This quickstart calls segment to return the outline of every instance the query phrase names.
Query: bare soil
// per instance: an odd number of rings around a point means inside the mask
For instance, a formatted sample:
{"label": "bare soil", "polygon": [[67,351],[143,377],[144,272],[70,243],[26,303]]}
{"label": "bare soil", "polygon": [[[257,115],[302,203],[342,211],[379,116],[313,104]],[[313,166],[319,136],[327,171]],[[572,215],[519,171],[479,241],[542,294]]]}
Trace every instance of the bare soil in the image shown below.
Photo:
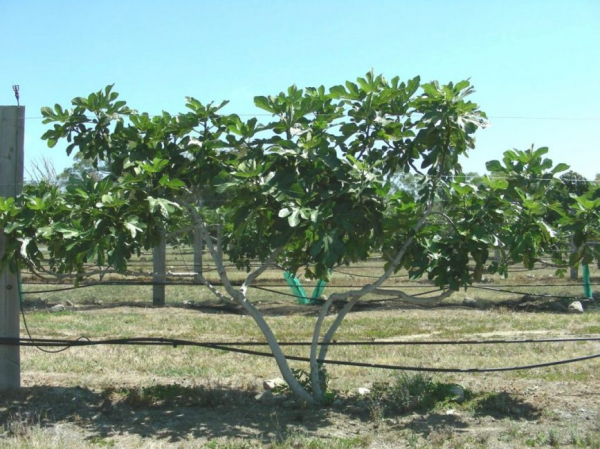
{"label": "bare soil", "polygon": [[166,447],[201,447],[211,441],[251,441],[258,446],[271,446],[302,437],[307,446],[311,440],[327,441],[339,439],[349,440],[352,447],[408,447],[414,444],[418,447],[504,447],[551,446],[553,441],[562,446],[571,444],[578,436],[592,435],[600,430],[600,392],[597,385],[570,383],[540,383],[533,381],[496,382],[491,378],[471,379],[466,387],[481,399],[470,408],[449,404],[442,408],[424,412],[374,417],[370,404],[355,397],[346,397],[332,407],[310,407],[289,399],[278,404],[264,405],[254,399],[255,392],[230,389],[224,387],[208,390],[201,386],[184,388],[185,394],[151,404],[128,396],[124,399],[116,393],[127,384],[103,391],[81,387],[59,388],[60,378],[26,376],[26,387],[10,394],[5,393],[0,410],[0,422],[12,424],[0,440],[0,447],[7,447],[10,436],[23,427],[15,428],[15,422],[39,426],[50,434],[65,425],[81,441],[106,443],[118,447],[150,447],[151,443]]}

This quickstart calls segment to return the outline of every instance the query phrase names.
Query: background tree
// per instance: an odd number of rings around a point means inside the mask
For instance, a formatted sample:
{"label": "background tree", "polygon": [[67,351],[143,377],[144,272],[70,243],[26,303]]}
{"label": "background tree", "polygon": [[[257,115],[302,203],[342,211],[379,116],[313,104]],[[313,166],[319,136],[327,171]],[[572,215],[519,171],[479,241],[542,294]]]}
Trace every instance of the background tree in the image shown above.
{"label": "background tree", "polygon": [[26,183],[31,184],[36,184],[42,182],[53,184],[59,184],[59,177],[51,160],[44,157],[39,160],[32,161],[30,167],[26,171],[27,179]]}
{"label": "background tree", "polygon": [[82,153],[77,152],[74,156],[74,161],[72,166],[65,169],[59,174],[57,176],[59,182],[62,188],[66,188],[66,186],[72,177],[80,181],[86,178],[91,178],[97,181],[99,181],[108,174],[108,169],[102,164],[100,164],[95,168],[90,160],[83,158]]}

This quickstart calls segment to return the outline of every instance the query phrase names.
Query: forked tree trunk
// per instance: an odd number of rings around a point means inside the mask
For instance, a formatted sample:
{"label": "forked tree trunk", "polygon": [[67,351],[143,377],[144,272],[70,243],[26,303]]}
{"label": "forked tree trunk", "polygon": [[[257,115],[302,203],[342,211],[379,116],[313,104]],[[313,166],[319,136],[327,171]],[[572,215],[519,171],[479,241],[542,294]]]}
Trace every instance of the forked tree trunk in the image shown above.
{"label": "forked tree trunk", "polygon": [[247,299],[238,302],[247,312],[253,319],[265,337],[283,378],[294,393],[298,395],[303,400],[310,403],[315,403],[314,397],[302,387],[291,369],[285,356],[272,331],[262,315]]}

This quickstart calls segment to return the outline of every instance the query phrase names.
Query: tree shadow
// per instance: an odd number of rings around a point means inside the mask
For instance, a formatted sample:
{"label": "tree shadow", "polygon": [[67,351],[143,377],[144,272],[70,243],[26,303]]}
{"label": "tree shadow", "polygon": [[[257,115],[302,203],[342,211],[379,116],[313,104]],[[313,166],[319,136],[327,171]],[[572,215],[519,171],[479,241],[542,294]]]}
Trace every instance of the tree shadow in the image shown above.
{"label": "tree shadow", "polygon": [[144,388],[113,388],[99,392],[79,387],[33,387],[1,392],[0,424],[18,420],[44,427],[51,427],[58,423],[70,422],[84,428],[91,433],[90,439],[107,438],[130,434],[171,442],[177,442],[188,439],[249,438],[261,440],[266,443],[276,440],[283,440],[298,433],[300,428],[310,433],[332,424],[329,418],[329,409],[305,406],[289,399],[287,405],[265,405],[254,400],[254,393],[223,387],[211,388],[174,385],[156,385]]}
{"label": "tree shadow", "polygon": [[415,415],[406,422],[401,425],[402,428],[409,428],[414,432],[419,434],[426,439],[433,433],[448,429],[453,430],[463,430],[469,428],[469,424],[460,416],[456,415],[447,415],[443,413],[432,412],[425,415]]}
{"label": "tree shadow", "polygon": [[[442,309],[458,310],[473,309],[483,310],[506,309],[527,313],[568,313],[568,306],[572,301],[561,298],[540,298],[527,295],[518,299],[500,301],[478,300],[476,307],[453,303],[442,303],[430,306],[421,306],[413,304],[407,304],[395,299],[368,300],[360,301],[355,305],[350,313],[374,311],[399,311],[403,310]],[[27,299],[23,300],[23,306],[26,311],[41,311],[56,312],[52,308],[58,305],[66,306],[63,311],[77,312],[82,311],[107,310],[125,307],[145,309],[154,307],[150,301],[126,301],[122,300],[100,301],[96,299],[66,305],[62,302],[38,298]],[[313,304],[303,305],[291,300],[257,300],[253,302],[265,317],[297,316],[314,317],[318,316],[322,304]],[[236,315],[246,315],[246,311],[242,307],[235,304],[222,303],[212,299],[203,300],[186,300],[182,302],[168,302],[163,306],[154,308],[175,309],[183,309],[205,314]],[[598,307],[598,300],[580,300],[587,311]],[[345,306],[346,302],[341,301],[333,303],[329,313],[334,315]]]}
{"label": "tree shadow", "polygon": [[[118,438],[120,436],[135,435],[141,438],[174,443],[190,440],[239,439],[249,438],[267,444],[296,437],[300,433],[325,437],[342,432],[354,433],[358,425],[369,428],[377,421],[360,398],[348,397],[338,407],[316,407],[304,405],[293,398],[287,397],[281,402],[263,404],[255,400],[256,392],[224,386],[186,386],[178,384],[160,384],[144,387],[114,387],[98,391],[80,387],[57,387],[39,386],[10,391],[0,391],[0,422],[10,429],[10,422],[21,421],[18,426],[29,425],[50,428],[59,423],[71,423],[85,430],[90,440]],[[456,406],[457,412],[429,408],[412,412],[385,414],[385,418],[396,418],[395,430],[409,429],[427,439],[430,434],[442,431],[463,431],[469,428],[473,417],[535,421],[542,415],[538,408],[507,393],[501,392],[472,398],[463,404]]]}
{"label": "tree shadow", "polygon": [[486,416],[490,416],[497,419],[506,418],[531,421],[539,419],[541,415],[541,410],[529,403],[518,398],[516,398],[505,392],[500,392],[487,395],[477,401],[474,406],[474,416],[479,417]]}

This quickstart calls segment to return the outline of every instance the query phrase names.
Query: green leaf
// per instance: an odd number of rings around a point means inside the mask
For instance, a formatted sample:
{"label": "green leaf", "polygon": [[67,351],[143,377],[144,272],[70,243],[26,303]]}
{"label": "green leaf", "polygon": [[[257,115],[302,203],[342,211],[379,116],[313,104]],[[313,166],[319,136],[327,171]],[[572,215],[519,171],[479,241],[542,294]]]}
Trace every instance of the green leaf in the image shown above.
{"label": "green leaf", "polygon": [[77,230],[72,228],[64,227],[58,227],[54,230],[58,233],[62,234],[65,239],[69,239],[77,237],[79,237],[81,233]]}
{"label": "green leaf", "polygon": [[11,209],[14,203],[14,199],[12,198],[8,198],[0,197],[0,211],[7,211]]}
{"label": "green leaf", "polygon": [[170,179],[166,174],[161,177],[161,178],[159,182],[160,185],[174,189],[179,189],[177,188],[185,187],[185,184],[182,180],[178,179]]}
{"label": "green leaf", "polygon": [[345,88],[343,86],[339,85],[337,86],[333,86],[330,90],[330,96],[335,99],[343,98],[347,98],[347,93]]}
{"label": "green leaf", "polygon": [[568,170],[571,167],[567,164],[563,163],[558,163],[551,171],[551,173],[554,174]]}
{"label": "green leaf", "polygon": [[276,111],[271,105],[268,98],[263,96],[258,96],[254,97],[254,104],[259,108],[272,113],[276,113]]}
{"label": "green leaf", "polygon": [[545,222],[544,221],[540,221],[540,227],[544,233],[547,239],[552,239],[556,237],[557,236],[557,232],[550,226]]}
{"label": "green leaf", "polygon": [[132,238],[135,238],[138,232],[142,232],[142,229],[138,226],[139,222],[136,220],[130,220],[132,221],[125,222],[124,225],[127,230],[129,230]]}
{"label": "green leaf", "polygon": [[452,183],[452,189],[456,191],[459,195],[465,195],[471,193],[474,189],[471,185],[462,183]]}
{"label": "green leaf", "polygon": [[291,228],[292,227],[297,227],[300,222],[300,210],[298,209],[294,209],[288,218],[288,222]]}
{"label": "green leaf", "polygon": [[494,160],[486,162],[486,169],[491,172],[497,172],[504,171],[504,169],[501,163],[497,160]]}
{"label": "green leaf", "polygon": [[509,187],[509,183],[507,179],[496,177],[492,177],[484,176],[482,179],[484,183],[488,185],[491,188],[497,190],[504,190],[508,188]]}
{"label": "green leaf", "polygon": [[293,212],[288,208],[284,208],[279,211],[278,215],[280,218],[284,218],[290,215]]}

